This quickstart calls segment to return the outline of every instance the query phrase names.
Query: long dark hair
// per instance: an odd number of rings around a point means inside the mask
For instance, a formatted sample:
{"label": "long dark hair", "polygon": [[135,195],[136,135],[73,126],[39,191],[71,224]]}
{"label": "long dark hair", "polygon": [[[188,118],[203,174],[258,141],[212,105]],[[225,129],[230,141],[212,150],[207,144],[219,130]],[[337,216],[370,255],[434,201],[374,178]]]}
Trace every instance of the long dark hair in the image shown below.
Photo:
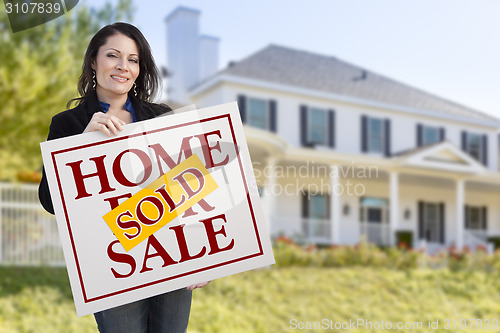
{"label": "long dark hair", "polygon": [[[160,78],[159,71],[154,61],[149,44],[139,29],[130,24],[122,22],[118,22],[101,28],[92,38],[87,48],[82,66],[82,72],[79,79],[78,86],[78,92],[81,97],[75,98],[70,100],[67,105],[68,109],[73,102],[79,104],[87,100],[94,92],[93,85],[93,72],[91,66],[92,61],[96,59],[99,48],[104,45],[109,37],[120,33],[134,40],[139,52],[139,74],[135,82],[136,86],[137,98],[143,101],[152,102],[156,96],[160,83]],[[132,88],[128,95],[135,94]]]}

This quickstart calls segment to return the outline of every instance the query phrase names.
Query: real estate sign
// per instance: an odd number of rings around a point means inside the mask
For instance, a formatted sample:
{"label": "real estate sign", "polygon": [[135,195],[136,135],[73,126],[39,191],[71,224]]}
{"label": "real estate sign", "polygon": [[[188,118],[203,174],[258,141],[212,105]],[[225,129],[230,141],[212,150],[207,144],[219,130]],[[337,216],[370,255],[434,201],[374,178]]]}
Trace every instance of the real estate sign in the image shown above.
{"label": "real estate sign", "polygon": [[41,144],[44,163],[55,211],[77,313],[81,316],[205,281],[272,264],[274,259],[254,176],[253,170],[236,102],[167,116],[127,125],[118,137],[108,138],[98,131],[45,142]]}

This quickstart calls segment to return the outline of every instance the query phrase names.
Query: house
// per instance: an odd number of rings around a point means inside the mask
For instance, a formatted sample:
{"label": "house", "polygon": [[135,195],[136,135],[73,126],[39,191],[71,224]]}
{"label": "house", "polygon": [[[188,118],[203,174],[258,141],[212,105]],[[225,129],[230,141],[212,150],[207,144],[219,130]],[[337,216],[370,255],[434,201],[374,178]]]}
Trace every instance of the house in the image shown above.
{"label": "house", "polygon": [[498,159],[500,120],[483,113],[436,96],[335,58],[276,45],[270,45],[221,70],[217,68],[219,39],[199,34],[199,11],[180,6],[166,18],[168,37],[169,99],[179,105],[195,103],[199,108],[237,100],[257,180],[272,235],[285,234],[300,237],[305,241],[328,244],[354,244],[364,237],[369,241],[384,245],[393,245],[405,239],[417,247],[424,245],[431,250],[452,246],[456,247],[486,245],[489,239],[500,237],[500,177]]}

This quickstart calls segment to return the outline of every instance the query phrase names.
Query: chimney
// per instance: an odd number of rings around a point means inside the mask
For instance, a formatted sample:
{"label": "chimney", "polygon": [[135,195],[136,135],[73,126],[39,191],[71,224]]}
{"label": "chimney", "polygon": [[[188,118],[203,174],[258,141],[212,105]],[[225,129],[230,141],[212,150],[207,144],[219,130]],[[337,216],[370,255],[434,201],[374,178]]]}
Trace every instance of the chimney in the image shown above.
{"label": "chimney", "polygon": [[215,73],[218,68],[218,38],[207,36],[201,36],[199,30],[199,19],[201,11],[181,6],[177,8],[165,18],[167,29],[167,69],[170,74],[168,81],[169,100],[182,104],[190,104],[188,91],[199,83],[205,78]]}
{"label": "chimney", "polygon": [[218,69],[218,61],[219,57],[218,50],[219,38],[211,36],[204,35],[200,37],[200,82],[216,73]]}

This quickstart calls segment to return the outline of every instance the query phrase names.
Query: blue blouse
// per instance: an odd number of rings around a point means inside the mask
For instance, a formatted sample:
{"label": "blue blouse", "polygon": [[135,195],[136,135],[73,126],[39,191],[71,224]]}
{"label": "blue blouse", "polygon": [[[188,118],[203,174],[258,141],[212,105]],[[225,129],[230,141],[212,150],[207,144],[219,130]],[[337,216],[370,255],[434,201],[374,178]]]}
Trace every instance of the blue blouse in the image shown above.
{"label": "blue blouse", "polygon": [[[127,100],[124,106],[125,110],[126,110],[131,113],[133,122],[136,122],[136,116],[134,108],[131,102],[129,97],[127,97]],[[104,113],[107,113],[109,110],[110,104],[99,101],[99,103]]]}

